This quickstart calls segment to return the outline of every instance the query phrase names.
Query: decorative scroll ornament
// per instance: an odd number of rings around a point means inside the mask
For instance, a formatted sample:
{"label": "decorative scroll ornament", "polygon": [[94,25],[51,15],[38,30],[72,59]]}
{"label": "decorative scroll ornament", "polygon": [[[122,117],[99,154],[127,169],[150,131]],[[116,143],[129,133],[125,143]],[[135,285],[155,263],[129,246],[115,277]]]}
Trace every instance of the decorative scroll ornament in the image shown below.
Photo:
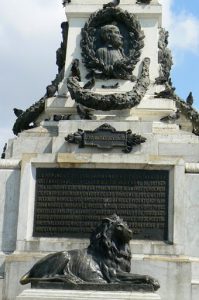
{"label": "decorative scroll ornament", "polygon": [[138,145],[145,142],[147,138],[145,138],[140,135],[132,134],[132,131],[130,129],[126,131],[117,131],[115,128],[108,124],[104,124],[97,128],[93,131],[89,130],[85,131],[78,129],[78,131],[73,134],[69,134],[65,139],[67,142],[71,143],[78,144],[80,148],[82,148],[88,146],[96,147],[102,149],[111,149],[114,147],[121,147],[125,149],[121,150],[125,153],[130,153],[135,145]]}
{"label": "decorative scroll ornament", "polygon": [[126,109],[131,108],[139,104],[141,100],[145,94],[150,83],[149,75],[149,71],[150,59],[146,57],[143,62],[141,74],[135,85],[131,91],[124,93],[116,93],[104,95],[91,92],[82,88],[79,84],[76,78],[70,77],[68,80],[68,88],[72,98],[77,102],[89,108],[106,111],[111,110],[115,110]]}
{"label": "decorative scroll ornament", "polygon": [[106,7],[92,14],[82,30],[82,37],[81,44],[83,60],[85,65],[90,71],[95,72],[95,75],[102,79],[113,78],[129,80],[133,80],[132,72],[139,60],[141,54],[141,50],[144,46],[144,33],[142,32],[140,24],[136,16],[125,11],[117,7]]}

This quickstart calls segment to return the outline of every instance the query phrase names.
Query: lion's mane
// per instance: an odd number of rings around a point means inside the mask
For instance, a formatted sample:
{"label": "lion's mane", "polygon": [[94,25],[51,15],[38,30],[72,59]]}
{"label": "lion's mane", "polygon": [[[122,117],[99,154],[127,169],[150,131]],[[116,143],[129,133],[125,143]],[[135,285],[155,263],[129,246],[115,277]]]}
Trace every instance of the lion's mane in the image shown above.
{"label": "lion's mane", "polygon": [[122,219],[115,215],[112,216],[112,217],[104,219],[102,222],[93,232],[90,239],[90,244],[87,250],[91,253],[98,263],[101,269],[101,271],[105,279],[109,282],[115,281],[116,271],[130,272],[131,258],[131,253],[130,249],[129,242],[131,238],[131,232],[126,223]]}

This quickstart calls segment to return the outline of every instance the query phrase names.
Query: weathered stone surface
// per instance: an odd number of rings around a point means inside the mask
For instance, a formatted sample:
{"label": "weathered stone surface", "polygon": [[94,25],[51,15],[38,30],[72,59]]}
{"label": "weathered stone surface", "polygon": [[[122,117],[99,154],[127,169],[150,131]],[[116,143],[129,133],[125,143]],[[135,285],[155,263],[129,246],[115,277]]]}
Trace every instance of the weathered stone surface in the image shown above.
{"label": "weathered stone surface", "polygon": [[173,141],[173,143],[171,144],[167,143],[169,142],[169,140],[166,142],[159,142],[159,155],[176,156],[181,156],[185,158],[187,162],[190,162],[197,161],[199,154],[199,143],[189,143],[188,141],[183,143]]}
{"label": "weathered stone surface", "polygon": [[0,277],[0,300],[3,300],[3,278]]}
{"label": "weathered stone surface", "polygon": [[[191,263],[187,257],[164,256],[160,257],[154,257],[149,258],[146,257],[142,260],[132,260],[132,266],[135,272],[141,269],[150,270],[152,275],[159,274],[160,285],[162,286],[159,292],[161,299],[168,300],[177,300],[183,299],[192,300],[191,295],[191,287],[190,282],[192,274],[191,273]],[[168,290],[168,285],[170,287]]]}
{"label": "weathered stone surface", "polygon": [[191,300],[198,300],[199,290],[199,280],[197,281],[193,281],[192,283],[192,287],[191,292],[192,296]]}
{"label": "weathered stone surface", "polygon": [[[186,210],[185,231],[185,251],[186,255],[195,256],[197,257],[199,252],[198,250],[199,248],[199,236],[196,231],[197,230],[195,229],[199,227],[199,206],[198,202],[199,188],[199,174],[186,174],[186,178],[184,192],[185,190],[186,195],[185,210]],[[198,272],[198,280],[199,278],[199,270]]]}
{"label": "weathered stone surface", "polygon": [[13,146],[13,157],[16,158],[20,158],[22,153],[51,153],[52,145],[52,138],[48,137],[43,137],[42,135],[40,139],[39,136],[35,135],[37,136],[26,137],[28,136],[23,137],[23,136],[14,141]]}
{"label": "weathered stone surface", "polygon": [[[20,170],[0,169],[0,227],[0,251],[3,251],[7,253],[15,251],[16,245],[16,236],[17,231],[18,211],[19,197],[20,179]],[[9,166],[10,168],[10,163]]]}

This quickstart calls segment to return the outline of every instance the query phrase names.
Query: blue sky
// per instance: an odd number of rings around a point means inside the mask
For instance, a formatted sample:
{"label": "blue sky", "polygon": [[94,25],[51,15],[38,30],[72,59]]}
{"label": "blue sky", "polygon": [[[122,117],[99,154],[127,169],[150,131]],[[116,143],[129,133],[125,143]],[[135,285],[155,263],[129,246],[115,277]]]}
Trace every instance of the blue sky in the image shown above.
{"label": "blue sky", "polygon": [[[0,85],[1,89],[0,100],[0,153],[4,143],[12,136],[12,127],[15,121],[15,117],[13,111],[14,107],[25,109],[41,98],[45,92],[45,87],[50,83],[57,71],[55,54],[61,40],[61,31],[60,26],[61,22],[65,20],[64,10],[61,4],[61,0],[2,0],[0,14],[0,38],[1,42],[0,51]],[[179,96],[186,98],[189,92],[192,91],[195,99],[194,106],[199,110],[199,89],[198,85],[199,61],[199,0],[159,0],[163,5],[164,18],[163,19],[164,25],[170,32],[170,48],[172,49],[174,60],[174,64],[172,72],[172,79],[177,92]]]}
{"label": "blue sky", "polygon": [[170,15],[168,20],[164,20],[168,29],[170,33],[170,48],[172,49],[174,60],[174,65],[172,71],[172,79],[173,83],[176,88],[177,94],[183,98],[187,98],[186,97],[191,90],[194,96],[195,100],[194,106],[199,110],[199,86],[197,78],[198,78],[199,62],[199,0],[186,1],[188,0],[165,0],[161,2],[168,2],[170,5],[170,9],[172,12],[172,16]]}

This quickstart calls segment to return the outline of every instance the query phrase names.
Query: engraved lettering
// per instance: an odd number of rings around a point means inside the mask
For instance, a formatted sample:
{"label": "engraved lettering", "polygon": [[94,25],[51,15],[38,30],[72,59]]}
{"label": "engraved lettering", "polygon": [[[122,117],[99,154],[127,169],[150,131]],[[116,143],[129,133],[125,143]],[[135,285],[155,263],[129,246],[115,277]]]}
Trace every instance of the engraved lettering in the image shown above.
{"label": "engraved lettering", "polygon": [[[134,231],[134,238],[142,239],[146,238],[164,240],[167,238],[165,234],[167,230],[168,206],[168,171],[127,170],[123,169],[119,170],[115,169],[37,169],[36,180],[36,195],[34,225],[34,236],[61,237],[74,236],[87,237],[91,231],[103,217],[116,213],[125,219]],[[121,136],[117,135],[93,135],[87,132],[87,140],[91,140],[117,141],[117,138],[121,140]]]}

